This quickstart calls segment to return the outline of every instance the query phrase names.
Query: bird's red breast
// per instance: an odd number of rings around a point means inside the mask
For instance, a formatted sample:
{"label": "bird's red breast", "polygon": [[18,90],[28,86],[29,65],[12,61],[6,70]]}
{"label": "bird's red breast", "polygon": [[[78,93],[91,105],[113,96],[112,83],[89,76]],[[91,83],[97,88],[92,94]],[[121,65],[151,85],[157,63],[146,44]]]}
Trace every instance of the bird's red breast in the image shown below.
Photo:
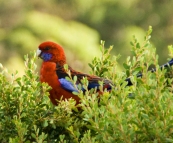
{"label": "bird's red breast", "polygon": [[43,82],[48,83],[51,88],[53,88],[49,91],[50,95],[49,98],[50,96],[51,102],[55,105],[57,105],[57,101],[55,100],[60,100],[60,99],[63,95],[63,99],[65,99],[74,98],[76,101],[78,105],[79,101],[79,98],[71,93],[67,91],[62,88],[60,83],[58,79],[58,77],[56,73],[56,63],[52,62],[43,62],[41,67],[40,74],[40,81]]}

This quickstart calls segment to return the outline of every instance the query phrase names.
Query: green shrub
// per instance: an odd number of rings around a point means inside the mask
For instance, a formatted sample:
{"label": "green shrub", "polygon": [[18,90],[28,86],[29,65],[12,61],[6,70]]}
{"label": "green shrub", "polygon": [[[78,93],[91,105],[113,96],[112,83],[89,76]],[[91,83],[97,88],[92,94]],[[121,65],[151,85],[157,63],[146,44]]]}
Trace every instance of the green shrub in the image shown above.
{"label": "green shrub", "polygon": [[[68,101],[57,101],[60,103],[56,107],[51,104],[48,95],[49,86],[45,83],[41,84],[39,81],[39,76],[36,70],[37,67],[35,63],[36,57],[35,53],[30,53],[31,57],[25,55],[25,74],[21,77],[17,77],[17,72],[11,75],[1,64],[0,81],[0,142],[4,143],[8,142],[12,143],[33,142],[43,143],[66,142],[82,143],[105,142],[111,143],[116,142],[120,143],[141,142],[173,142],[173,108],[172,79],[173,73],[171,68],[160,70],[158,63],[158,55],[155,54],[156,50],[152,46],[149,41],[152,30],[150,26],[143,43],[138,43],[135,37],[131,43],[133,56],[128,58],[124,64],[124,72],[117,71],[116,68],[118,65],[117,59],[121,56],[110,57],[111,48],[105,50],[103,41],[100,47],[102,55],[98,58],[94,58],[92,62],[88,65],[91,67],[91,73],[111,80],[114,85],[111,92],[103,91],[103,95],[98,98],[98,96],[94,89],[86,92],[79,91],[78,95],[81,99],[81,104],[76,106],[73,98]],[[128,84],[125,80],[128,76],[132,79],[133,86],[125,86]],[[154,64],[156,68],[156,72],[153,73],[147,70]],[[172,46],[169,46],[170,57],[173,57],[173,50]],[[137,78],[136,76],[140,71],[144,76],[141,78]],[[84,88],[86,89],[88,81],[83,79]],[[68,80],[75,82],[76,78]],[[102,90],[102,83],[100,83],[100,90]]]}

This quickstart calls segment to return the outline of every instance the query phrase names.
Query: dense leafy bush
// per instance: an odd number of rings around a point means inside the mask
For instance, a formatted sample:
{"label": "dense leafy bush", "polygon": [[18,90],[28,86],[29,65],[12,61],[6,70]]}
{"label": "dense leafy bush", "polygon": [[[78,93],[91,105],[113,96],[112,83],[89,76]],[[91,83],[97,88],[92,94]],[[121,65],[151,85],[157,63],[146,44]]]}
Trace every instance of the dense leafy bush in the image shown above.
{"label": "dense leafy bush", "polygon": [[[83,92],[79,91],[78,95],[81,99],[81,104],[76,106],[75,105],[75,101],[72,99],[68,101],[57,101],[60,103],[55,107],[49,102],[48,91],[50,88],[47,84],[39,82],[39,76],[36,70],[37,67],[35,63],[36,55],[32,53],[30,57],[25,55],[25,74],[21,77],[17,77],[17,73],[10,75],[6,69],[1,66],[0,79],[0,142],[4,143],[8,142],[12,143],[33,142],[43,143],[49,142],[73,142],[77,143],[96,142],[116,142],[120,143],[139,142],[173,142],[173,110],[172,77],[173,73],[171,68],[160,70],[158,63],[158,57],[155,52],[155,48],[153,48],[149,41],[152,30],[150,26],[143,43],[139,43],[134,36],[132,43],[131,41],[133,57],[128,57],[124,64],[125,72],[116,71],[117,63],[119,56],[111,57],[109,53],[112,47],[108,49],[104,49],[104,43],[103,41],[100,47],[102,55],[98,58],[94,58],[92,62],[89,65],[92,69],[91,73],[106,78],[111,79],[114,85],[112,92],[103,91],[103,95],[98,98],[98,96],[94,90]],[[126,77],[131,77],[134,86],[127,87]],[[156,67],[156,72],[153,73],[148,71],[149,67],[153,65]],[[170,57],[173,57],[173,48],[169,46]],[[136,76],[140,71],[144,76],[141,78],[136,78]],[[88,81],[83,79],[84,89],[87,85]],[[68,80],[75,82],[76,78]],[[102,91],[102,82],[100,88]]]}

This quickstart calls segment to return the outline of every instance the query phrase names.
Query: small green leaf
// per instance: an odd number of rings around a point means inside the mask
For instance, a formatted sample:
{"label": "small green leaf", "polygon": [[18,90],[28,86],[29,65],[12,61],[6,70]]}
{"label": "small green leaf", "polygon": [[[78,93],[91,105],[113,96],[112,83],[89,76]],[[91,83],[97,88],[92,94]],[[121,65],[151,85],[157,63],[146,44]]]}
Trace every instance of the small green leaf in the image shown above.
{"label": "small green leaf", "polygon": [[77,81],[77,76],[74,76],[73,79],[74,83],[78,82]]}
{"label": "small green leaf", "polygon": [[65,71],[68,71],[68,64],[64,64],[64,67]]}
{"label": "small green leaf", "polygon": [[123,63],[123,66],[126,70],[129,69],[130,66],[125,63]]}

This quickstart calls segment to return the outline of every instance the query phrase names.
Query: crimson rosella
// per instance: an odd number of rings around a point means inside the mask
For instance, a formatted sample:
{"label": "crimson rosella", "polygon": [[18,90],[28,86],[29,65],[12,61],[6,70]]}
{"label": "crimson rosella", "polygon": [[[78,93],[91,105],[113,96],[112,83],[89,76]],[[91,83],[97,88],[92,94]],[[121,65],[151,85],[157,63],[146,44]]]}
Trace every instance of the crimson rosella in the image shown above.
{"label": "crimson rosella", "polygon": [[[69,65],[69,69],[71,73],[72,78],[77,75],[77,79],[76,86],[65,78],[69,76],[68,75],[65,71],[64,66],[65,63],[66,65],[66,57],[63,48],[59,45],[53,42],[48,41],[41,44],[40,43],[37,53],[38,56],[43,59],[42,68],[41,66],[40,74],[40,78],[41,82],[46,82],[53,88],[49,91],[50,95],[49,97],[54,105],[57,105],[57,101],[55,100],[59,100],[62,96],[64,98],[62,99],[67,99],[71,98],[75,99],[77,104],[79,103],[79,97],[75,95],[73,95],[73,92],[79,91],[75,88],[78,87],[78,84],[82,84],[81,81],[82,77],[86,77],[89,83],[88,86],[88,90],[95,88],[98,92],[99,94],[103,93],[99,90],[99,81],[103,81],[103,89],[107,89],[109,92],[112,88],[112,84],[111,81],[97,76],[90,75],[75,71]],[[161,70],[168,67],[173,65],[173,60],[172,58],[169,62],[161,66],[160,67]],[[129,86],[133,85],[130,78],[127,78],[125,81],[127,82],[127,86]],[[141,73],[136,76],[138,77],[143,77],[142,73]],[[149,71],[151,72],[155,72],[156,70],[157,69],[153,69]]]}
{"label": "crimson rosella", "polygon": [[[66,57],[63,48],[59,45],[53,42],[48,41],[40,44],[37,53],[38,56],[43,59],[43,61],[40,72],[40,78],[41,82],[45,82],[49,84],[52,88],[49,92],[50,94],[50,98],[51,102],[55,105],[57,105],[57,101],[55,100],[60,100],[61,96],[62,98],[63,99],[67,99],[71,98],[75,99],[77,104],[79,103],[79,97],[75,95],[73,95],[73,92],[77,91],[76,87],[75,85],[65,78],[69,76],[68,75],[65,71],[64,66],[65,63],[66,65]],[[68,68],[70,70],[71,74],[72,77],[77,76],[77,80],[76,84],[82,84],[80,80],[84,77],[86,77],[89,83],[88,86],[88,91],[92,88],[96,88],[96,89],[99,93],[99,81],[103,81],[103,89],[111,90],[111,81],[101,78],[97,76],[90,75],[75,71],[69,65]]]}

